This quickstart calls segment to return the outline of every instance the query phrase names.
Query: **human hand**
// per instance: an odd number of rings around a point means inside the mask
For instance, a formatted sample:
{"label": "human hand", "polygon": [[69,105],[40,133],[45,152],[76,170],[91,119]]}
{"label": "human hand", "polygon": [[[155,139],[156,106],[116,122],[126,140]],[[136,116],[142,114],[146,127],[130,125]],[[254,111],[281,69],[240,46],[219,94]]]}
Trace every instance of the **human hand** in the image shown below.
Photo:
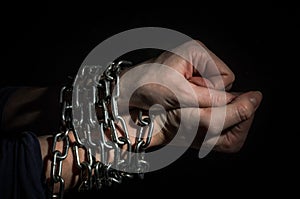
{"label": "human hand", "polygon": [[[130,76],[125,77],[124,85],[139,84],[143,86],[138,88],[133,94],[130,101],[131,115],[125,113],[124,117],[128,120],[132,118],[137,118],[137,109],[149,110],[152,105],[159,104],[165,109],[164,112],[156,111],[154,135],[150,147],[164,145],[170,142],[176,145],[186,145],[189,136],[196,135],[186,132],[196,131],[197,135],[191,147],[200,148],[202,144],[212,147],[215,150],[225,152],[234,152],[239,150],[245,141],[254,116],[255,111],[260,103],[262,96],[260,92],[248,92],[237,96],[237,94],[228,92],[230,89],[234,80],[234,75],[227,65],[201,43],[187,43],[173,50],[176,54],[169,52],[164,52],[158,58],[145,62],[153,64],[147,65],[143,65]],[[179,139],[171,141],[177,134],[179,129],[187,133]],[[193,96],[192,92],[196,93],[196,100],[193,102]],[[129,127],[129,131],[134,131],[133,127]],[[212,117],[212,113],[220,117]],[[152,63],[158,63],[164,65],[156,65]],[[184,80],[189,83],[180,83]],[[179,104],[178,97],[182,99]],[[208,134],[207,140],[203,138]],[[121,90],[123,93],[126,88]],[[199,54],[196,51],[200,49]],[[201,47],[205,48],[204,52]],[[169,67],[161,67],[165,65]]]}
{"label": "human hand", "polygon": [[[230,153],[237,152],[241,149],[244,144],[255,115],[255,113],[261,102],[263,96],[261,92],[257,91],[251,91],[239,94],[234,100],[225,106],[226,110],[224,123],[221,121],[211,121],[210,115],[215,110],[217,115],[219,111],[222,111],[221,107],[217,107],[202,109],[203,114],[201,115],[202,119],[199,125],[203,127],[205,131],[201,133],[201,127],[199,130],[197,136],[192,145],[193,148],[200,148],[202,144],[206,145],[206,147],[211,148],[216,151]],[[216,127],[217,130],[221,128],[217,126],[221,124],[222,131],[220,135],[218,132],[211,132],[207,131],[209,125]],[[206,132],[213,136],[203,142],[203,138]],[[211,128],[213,131],[214,128]]]}
{"label": "human hand", "polygon": [[[216,151],[230,153],[239,151],[243,145],[246,139],[256,111],[259,106],[262,99],[262,94],[258,91],[251,91],[237,95],[233,101],[226,105],[217,107],[197,108],[182,108],[170,110],[164,113],[155,115],[154,121],[154,128],[153,137],[149,147],[163,146],[170,143],[175,146],[188,147],[199,149],[203,144],[212,149]],[[126,121],[132,120],[137,121],[138,110],[132,110],[131,115],[125,115],[124,117]],[[128,127],[129,132],[135,132],[135,126],[131,123]],[[218,117],[212,117],[212,114],[221,115],[225,115],[225,118]],[[208,134],[211,136],[203,143],[204,137]],[[174,138],[180,130],[182,136]],[[135,137],[132,133],[132,142],[134,142]],[[195,131],[196,135],[190,131]],[[225,109],[225,114],[223,113]]]}
{"label": "human hand", "polygon": [[205,45],[198,41],[190,41],[170,51],[166,51],[156,58],[147,61],[126,72],[122,77],[120,87],[121,93],[119,99],[120,110],[128,109],[128,103],[131,108],[138,108],[147,110],[155,104],[159,104],[167,110],[186,107],[207,107],[225,105],[233,99],[234,95],[222,91],[230,89],[235,78],[233,73],[226,64],[207,48]]}

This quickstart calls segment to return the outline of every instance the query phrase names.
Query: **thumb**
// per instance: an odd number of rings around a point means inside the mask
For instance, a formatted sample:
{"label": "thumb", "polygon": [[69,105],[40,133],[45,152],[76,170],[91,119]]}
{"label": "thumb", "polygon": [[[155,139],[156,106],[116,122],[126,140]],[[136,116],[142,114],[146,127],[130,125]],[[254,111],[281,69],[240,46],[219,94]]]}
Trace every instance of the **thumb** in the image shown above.
{"label": "thumb", "polygon": [[262,93],[259,91],[252,91],[241,94],[237,97],[227,106],[225,123],[223,128],[227,128],[238,123],[249,119],[254,113],[259,106],[261,102],[262,98]]}
{"label": "thumb", "polygon": [[238,96],[231,102],[224,107],[218,107],[204,108],[200,109],[201,121],[201,125],[205,127],[211,126],[213,131],[216,130],[215,132],[219,132],[220,129],[225,129],[237,124],[241,122],[249,119],[254,113],[259,106],[262,99],[262,94],[258,91],[249,91]]}

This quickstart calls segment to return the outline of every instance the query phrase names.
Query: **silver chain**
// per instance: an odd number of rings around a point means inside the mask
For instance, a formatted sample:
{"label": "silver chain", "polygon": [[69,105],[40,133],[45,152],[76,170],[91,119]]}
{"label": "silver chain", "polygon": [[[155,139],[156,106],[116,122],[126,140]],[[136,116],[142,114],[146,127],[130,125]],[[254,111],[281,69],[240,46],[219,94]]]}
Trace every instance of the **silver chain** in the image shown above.
{"label": "silver chain", "polygon": [[[53,136],[51,172],[49,182],[50,194],[49,198],[56,198],[63,199],[65,187],[65,182],[62,176],[63,161],[67,158],[70,147],[75,157],[75,162],[80,171],[80,183],[77,190],[81,192],[93,190],[99,190],[104,186],[110,186],[114,183],[121,183],[124,178],[133,178],[135,172],[139,177],[143,178],[143,174],[149,170],[149,163],[145,159],[145,150],[151,141],[153,130],[153,116],[143,116],[143,112],[139,109],[138,122],[138,127],[134,143],[129,139],[129,134],[125,120],[119,113],[118,108],[118,99],[120,95],[120,75],[121,67],[130,63],[125,61],[121,61],[117,63],[110,63],[102,75],[98,79],[94,76],[90,79],[88,74],[95,74],[99,71],[99,67],[93,66],[86,66],[77,77],[82,83],[83,87],[66,86],[62,88],[61,93],[60,102],[62,106],[62,126],[60,132]],[[80,91],[82,96],[86,96],[88,100],[88,105],[82,103],[79,96]],[[80,160],[79,151],[80,149],[84,151],[84,158]],[[79,117],[73,118],[74,109],[80,113]],[[75,138],[75,142],[70,143],[70,134]],[[58,192],[54,193],[54,186],[58,186]],[[122,135],[118,134],[117,128],[122,130]],[[76,104],[72,106],[72,95]],[[62,148],[58,148],[58,143],[62,143]],[[97,161],[96,153],[99,157]],[[97,82],[92,85],[91,82]],[[127,153],[124,153],[124,147]],[[134,173],[127,171],[135,171]],[[113,160],[110,160],[111,156]]]}

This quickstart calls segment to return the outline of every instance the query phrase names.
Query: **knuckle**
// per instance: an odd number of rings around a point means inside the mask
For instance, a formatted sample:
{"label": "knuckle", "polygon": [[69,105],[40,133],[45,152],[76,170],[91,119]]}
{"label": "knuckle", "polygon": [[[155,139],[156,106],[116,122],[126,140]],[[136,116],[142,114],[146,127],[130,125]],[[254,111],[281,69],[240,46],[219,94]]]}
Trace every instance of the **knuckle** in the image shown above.
{"label": "knuckle", "polygon": [[250,118],[251,116],[251,110],[249,105],[245,104],[239,104],[236,109],[236,114],[239,121],[244,121]]}
{"label": "knuckle", "polygon": [[230,83],[233,83],[236,79],[235,75],[231,70],[229,75],[230,81],[229,79]]}
{"label": "knuckle", "polygon": [[187,41],[183,46],[191,52],[199,52],[199,50],[203,51],[202,49],[203,47],[205,50],[205,45],[203,43],[198,40],[190,40],[192,41]]}
{"label": "knuckle", "polygon": [[199,40],[195,40],[197,43],[203,47],[205,47],[204,43]]}
{"label": "knuckle", "polygon": [[216,106],[225,105],[227,103],[228,99],[228,97],[226,93],[224,92],[225,93],[215,92],[217,93],[213,93],[211,99],[211,104],[212,106]]}

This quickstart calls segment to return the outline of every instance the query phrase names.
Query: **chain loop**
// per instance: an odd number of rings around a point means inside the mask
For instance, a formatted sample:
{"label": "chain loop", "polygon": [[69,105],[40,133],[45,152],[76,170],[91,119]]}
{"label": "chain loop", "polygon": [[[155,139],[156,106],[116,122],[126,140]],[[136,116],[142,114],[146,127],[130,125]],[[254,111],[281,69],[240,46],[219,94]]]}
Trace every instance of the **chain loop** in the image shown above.
{"label": "chain loop", "polygon": [[[104,186],[110,186],[114,183],[121,183],[124,178],[133,178],[134,175],[127,171],[137,171],[139,177],[143,178],[143,174],[149,169],[149,164],[144,157],[146,147],[150,144],[153,132],[153,116],[143,118],[143,114],[140,110],[138,117],[138,125],[137,134],[134,145],[130,140],[127,126],[124,118],[118,113],[118,99],[120,95],[120,79],[119,75],[121,70],[124,65],[130,65],[131,63],[127,61],[121,61],[117,63],[111,62],[102,75],[91,78],[86,74],[99,74],[99,66],[87,66],[80,72],[78,77],[83,86],[77,86],[67,85],[61,89],[60,101],[62,108],[62,122],[61,131],[53,136],[52,157],[50,180],[49,186],[51,193],[50,198],[57,198],[62,199],[64,194],[65,184],[62,173],[63,161],[67,158],[69,149],[71,148],[75,159],[75,164],[80,171],[80,183],[78,187],[78,191],[100,190]],[[90,102],[87,104],[83,104],[80,98],[82,92]],[[80,115],[73,119],[72,109],[78,110]],[[84,157],[80,158],[79,151],[80,149],[84,151]],[[122,132],[122,136],[118,135],[116,124]],[[70,144],[70,133],[76,140]],[[54,186],[58,184],[58,192],[54,193]],[[75,107],[72,107],[72,97],[73,92],[74,102]],[[62,149],[59,149],[58,143],[62,143]],[[123,154],[125,148],[128,153]]]}

